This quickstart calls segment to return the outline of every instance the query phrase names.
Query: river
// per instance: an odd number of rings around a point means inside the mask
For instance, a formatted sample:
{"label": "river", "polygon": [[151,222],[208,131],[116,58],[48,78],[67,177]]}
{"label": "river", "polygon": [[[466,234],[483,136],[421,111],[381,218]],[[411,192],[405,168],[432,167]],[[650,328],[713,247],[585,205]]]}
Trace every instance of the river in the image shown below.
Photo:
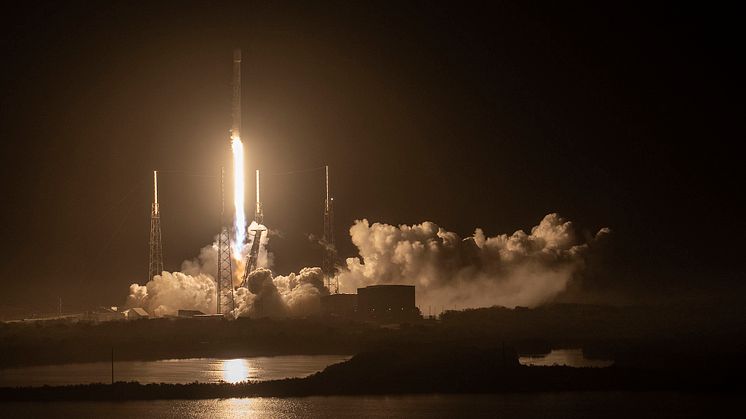
{"label": "river", "polygon": [[601,359],[589,359],[584,356],[582,349],[553,349],[549,354],[538,356],[522,355],[518,358],[521,365],[534,366],[552,366],[556,365],[560,366],[579,367],[594,367],[596,368],[612,366],[614,361]]}
{"label": "river", "polygon": [[633,417],[637,419],[666,417],[671,418],[726,417],[729,410],[734,412],[741,408],[740,395],[694,394],[681,394],[670,392],[565,392],[559,393],[477,395],[441,395],[354,397],[260,398],[192,400],[171,400],[116,402],[22,402],[0,403],[0,418],[106,418],[111,419],[148,417],[189,419],[204,418],[228,419],[239,418],[305,418],[310,417],[401,418],[453,418],[457,417],[496,418],[555,418],[559,417],[615,419]]}
{"label": "river", "polygon": [[[227,359],[201,358],[152,361],[128,361],[114,362],[114,380],[119,381],[138,381],[142,383],[162,383],[221,382],[262,381],[306,376],[322,370],[327,366],[347,360],[351,356],[341,355],[296,355],[292,356],[259,357]],[[65,385],[71,384],[106,383],[111,382],[111,362],[94,362],[0,369],[0,387],[20,386]]]}

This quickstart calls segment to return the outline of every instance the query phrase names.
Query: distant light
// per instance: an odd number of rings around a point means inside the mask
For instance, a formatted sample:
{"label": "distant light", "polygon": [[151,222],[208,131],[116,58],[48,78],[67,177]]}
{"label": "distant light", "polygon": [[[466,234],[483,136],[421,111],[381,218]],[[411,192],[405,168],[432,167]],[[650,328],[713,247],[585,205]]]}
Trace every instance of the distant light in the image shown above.
{"label": "distant light", "polygon": [[223,380],[228,383],[237,383],[248,380],[249,376],[249,365],[247,360],[242,359],[223,360]]}

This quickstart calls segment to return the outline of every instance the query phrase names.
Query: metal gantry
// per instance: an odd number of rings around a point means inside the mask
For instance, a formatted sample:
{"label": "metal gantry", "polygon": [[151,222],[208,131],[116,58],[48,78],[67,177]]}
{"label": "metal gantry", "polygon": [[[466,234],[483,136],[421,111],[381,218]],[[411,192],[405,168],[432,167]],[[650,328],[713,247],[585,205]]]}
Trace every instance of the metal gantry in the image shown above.
{"label": "metal gantry", "polygon": [[230,309],[235,310],[235,304],[233,290],[233,275],[231,249],[230,230],[225,224],[225,188],[224,183],[225,173],[225,169],[221,167],[220,183],[221,181],[221,227],[218,239],[218,259],[216,285],[217,314],[224,314],[226,311],[224,306],[223,297],[229,298]]}
{"label": "metal gantry", "polygon": [[336,259],[337,255],[334,238],[333,219],[333,198],[330,197],[329,176],[329,166],[325,165],[325,182],[326,188],[324,212],[324,232],[322,240],[323,248],[322,272],[323,272],[325,284],[331,293],[339,293],[339,284],[336,275]]}
{"label": "metal gantry", "polygon": [[148,281],[152,280],[154,276],[161,275],[164,269],[162,237],[158,199],[157,176],[157,171],[153,171],[154,189],[154,199],[151,210],[151,221],[149,247],[149,266]]}

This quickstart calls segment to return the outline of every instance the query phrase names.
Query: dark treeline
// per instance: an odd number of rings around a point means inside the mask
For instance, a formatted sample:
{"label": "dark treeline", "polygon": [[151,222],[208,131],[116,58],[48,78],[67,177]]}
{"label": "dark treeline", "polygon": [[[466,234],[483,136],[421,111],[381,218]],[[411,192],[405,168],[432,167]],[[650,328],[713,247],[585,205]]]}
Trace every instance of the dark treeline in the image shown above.
{"label": "dark treeline", "polygon": [[148,360],[197,357],[229,357],[294,354],[356,354],[364,351],[445,346],[455,343],[480,347],[510,347],[521,353],[547,353],[551,348],[582,347],[586,356],[612,359],[620,366],[676,368],[681,365],[727,363],[746,352],[746,317],[740,308],[728,306],[712,307],[695,306],[637,307],[621,307],[557,304],[534,309],[507,309],[498,307],[445,312],[440,321],[425,321],[388,328],[373,324],[338,320],[332,321],[315,318],[303,319],[240,319],[233,321],[218,319],[162,319],[98,323],[51,321],[0,324],[0,367],[109,360],[113,347],[116,360]]}
{"label": "dark treeline", "polygon": [[271,396],[278,397],[324,395],[450,393],[544,392],[549,391],[723,391],[740,392],[744,390],[743,368],[709,369],[683,365],[680,369],[599,368],[529,367],[518,365],[515,351],[505,347],[479,347],[459,345],[422,346],[360,353],[348,361],[328,367],[323,371],[303,379],[290,379],[257,383],[219,384],[194,383],[190,384],[142,384],[118,382],[112,385],[99,384],[27,388],[0,388],[0,400],[31,400],[35,401],[74,400],[188,399]]}
{"label": "dark treeline", "polygon": [[546,354],[552,348],[581,347],[586,357],[612,359],[619,366],[654,368],[677,368],[682,365],[728,365],[739,361],[746,350],[746,309],[735,305],[686,305],[617,307],[573,304],[557,304],[531,309],[522,308],[508,309],[498,307],[446,312],[443,316],[444,335],[477,336],[490,335],[511,343],[522,353]]}

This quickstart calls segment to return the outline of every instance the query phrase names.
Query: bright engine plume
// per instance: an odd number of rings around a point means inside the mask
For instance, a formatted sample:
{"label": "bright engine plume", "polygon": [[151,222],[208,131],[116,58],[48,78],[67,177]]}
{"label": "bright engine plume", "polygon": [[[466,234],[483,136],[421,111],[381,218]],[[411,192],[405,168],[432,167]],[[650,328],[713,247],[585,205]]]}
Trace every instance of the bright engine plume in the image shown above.
{"label": "bright engine plume", "polygon": [[235,235],[235,241],[232,243],[233,247],[233,254],[240,259],[241,251],[246,239],[246,221],[244,205],[245,200],[244,191],[245,193],[244,178],[244,150],[242,142],[239,137],[233,137],[231,145],[233,156],[234,197],[235,215],[234,219]]}

